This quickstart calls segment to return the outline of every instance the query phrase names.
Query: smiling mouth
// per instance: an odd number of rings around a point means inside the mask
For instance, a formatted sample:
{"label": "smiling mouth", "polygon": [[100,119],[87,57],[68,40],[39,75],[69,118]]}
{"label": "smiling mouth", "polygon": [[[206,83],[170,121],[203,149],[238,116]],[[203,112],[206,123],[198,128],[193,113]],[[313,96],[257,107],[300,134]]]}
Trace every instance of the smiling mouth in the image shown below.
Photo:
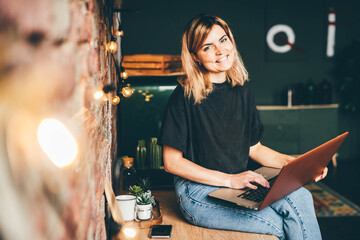
{"label": "smiling mouth", "polygon": [[227,55],[222,58],[216,61],[216,63],[219,63],[227,59],[229,55]]}

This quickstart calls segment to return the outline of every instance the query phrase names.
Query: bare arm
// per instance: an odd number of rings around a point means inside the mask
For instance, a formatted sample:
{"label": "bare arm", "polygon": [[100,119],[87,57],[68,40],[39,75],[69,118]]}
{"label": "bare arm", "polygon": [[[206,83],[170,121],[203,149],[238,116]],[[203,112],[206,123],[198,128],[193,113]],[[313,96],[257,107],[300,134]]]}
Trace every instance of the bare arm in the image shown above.
{"label": "bare arm", "polygon": [[250,147],[250,149],[249,156],[255,161],[259,163],[264,166],[272,167],[277,168],[282,168],[285,164],[294,159],[296,159],[292,156],[282,154],[267,147],[258,142],[258,143]]}
{"label": "bare arm", "polygon": [[269,185],[267,181],[259,174],[252,171],[248,171],[237,174],[229,174],[218,171],[208,169],[196,164],[192,162],[187,159],[183,158],[182,152],[178,150],[168,146],[164,145],[163,152],[165,170],[171,173],[179,176],[199,183],[215,186],[220,186],[233,188],[240,189],[246,187],[255,189],[258,188],[249,182],[256,182],[264,186],[268,187]]}
{"label": "bare arm", "polygon": [[[250,151],[249,156],[255,161],[265,166],[277,168],[281,168],[286,164],[291,161],[295,159],[295,157],[284,154],[282,154],[262,145],[259,141],[257,144],[251,147],[250,146]],[[326,177],[329,168],[325,168],[322,174],[314,179],[316,182]]]}

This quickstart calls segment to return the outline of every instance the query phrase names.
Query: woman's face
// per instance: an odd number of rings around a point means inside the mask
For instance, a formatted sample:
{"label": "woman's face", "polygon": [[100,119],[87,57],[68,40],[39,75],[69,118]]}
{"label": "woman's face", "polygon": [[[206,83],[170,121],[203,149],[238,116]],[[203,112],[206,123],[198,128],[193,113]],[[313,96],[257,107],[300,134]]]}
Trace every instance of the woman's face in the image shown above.
{"label": "woman's face", "polygon": [[223,75],[228,70],[232,67],[234,60],[234,47],[229,37],[225,32],[223,28],[218,25],[214,25],[208,35],[199,51],[193,56],[195,60],[202,64],[211,74],[219,74]]}

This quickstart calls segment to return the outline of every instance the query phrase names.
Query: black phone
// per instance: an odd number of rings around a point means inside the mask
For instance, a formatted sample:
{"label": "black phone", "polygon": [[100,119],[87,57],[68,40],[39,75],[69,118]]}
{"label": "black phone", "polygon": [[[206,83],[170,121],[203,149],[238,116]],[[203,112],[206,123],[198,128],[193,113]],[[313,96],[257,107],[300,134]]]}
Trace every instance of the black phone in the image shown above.
{"label": "black phone", "polygon": [[169,238],[171,237],[172,225],[152,225],[151,228],[149,235],[150,238]]}

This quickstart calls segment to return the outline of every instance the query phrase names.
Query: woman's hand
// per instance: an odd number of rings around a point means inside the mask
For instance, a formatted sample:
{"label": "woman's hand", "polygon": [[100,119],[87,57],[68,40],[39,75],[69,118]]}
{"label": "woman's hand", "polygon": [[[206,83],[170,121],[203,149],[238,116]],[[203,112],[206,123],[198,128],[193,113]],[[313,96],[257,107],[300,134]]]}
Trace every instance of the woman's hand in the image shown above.
{"label": "woman's hand", "polygon": [[326,176],[328,172],[328,168],[326,167],[323,171],[323,173],[314,179],[316,183],[317,182],[321,180],[326,177]]}
{"label": "woman's hand", "polygon": [[270,186],[267,180],[260,174],[256,173],[252,171],[248,171],[237,174],[234,174],[230,175],[230,180],[229,187],[232,188],[237,189],[241,189],[247,187],[251,189],[258,189],[256,188],[258,187],[251,183],[258,183],[258,184],[268,188]]}

